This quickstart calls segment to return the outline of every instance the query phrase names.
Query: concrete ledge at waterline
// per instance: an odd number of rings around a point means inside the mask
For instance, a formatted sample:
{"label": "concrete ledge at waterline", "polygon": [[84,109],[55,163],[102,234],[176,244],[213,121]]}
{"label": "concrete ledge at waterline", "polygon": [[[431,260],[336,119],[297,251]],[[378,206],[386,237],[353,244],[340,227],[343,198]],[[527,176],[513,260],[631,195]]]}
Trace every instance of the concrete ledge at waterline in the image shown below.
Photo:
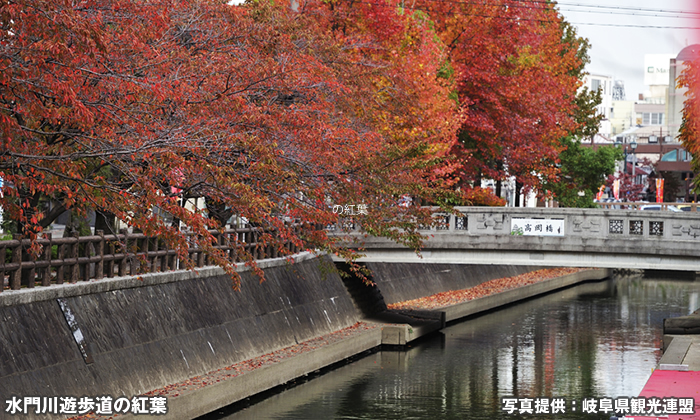
{"label": "concrete ledge at waterline", "polygon": [[446,322],[452,321],[516,302],[560,289],[572,286],[576,284],[588,281],[601,280],[611,276],[612,269],[590,269],[528,285],[455,305],[439,309],[445,312],[445,318]]}
{"label": "concrete ledge at waterline", "polygon": [[689,371],[689,366],[684,364],[660,364],[658,368],[660,370],[685,371]]}
{"label": "concrete ledge at waterline", "polygon": [[351,338],[332,343],[281,361],[272,365],[261,367],[252,371],[191,391],[185,391],[176,397],[168,397],[168,413],[164,415],[152,416],[127,414],[118,418],[139,420],[152,419],[168,420],[191,419],[203,415],[288,382],[381,345],[382,333],[381,328],[374,328],[361,333]]}
{"label": "concrete ledge at waterline", "polygon": [[381,340],[382,344],[389,345],[405,345],[409,340],[409,328],[411,333],[413,331],[412,327],[408,324],[397,324],[393,325],[384,325],[382,328],[382,335]]}
{"label": "concrete ledge at waterline", "polygon": [[[210,266],[191,270],[185,270],[166,272],[147,273],[136,276],[128,276],[109,278],[72,283],[56,284],[48,286],[39,286],[17,290],[7,290],[0,293],[0,307],[12,306],[67,297],[71,297],[108,292],[118,290],[150,286],[161,284],[185,281],[198,278],[214,277],[224,274],[224,269],[214,266]],[[258,266],[262,269],[286,265],[290,263],[289,258],[276,258],[257,261]],[[320,255],[309,252],[303,252],[292,257],[294,263],[316,258]],[[241,272],[250,270],[244,263],[238,263],[235,270]]]}
{"label": "concrete ledge at waterline", "polygon": [[432,322],[424,322],[420,325],[402,324],[387,324],[382,327],[381,345],[398,346],[403,346],[412,341],[444,328],[440,321],[434,321]]}
{"label": "concrete ledge at waterline", "polygon": [[693,341],[693,336],[675,335],[664,335],[663,339],[664,343],[663,355],[659,361],[659,366],[663,364],[666,365],[681,365]]}
{"label": "concrete ledge at waterline", "polygon": [[663,370],[663,366],[674,366],[675,368],[668,370],[673,370],[700,371],[700,335],[674,335],[664,334],[663,338],[664,348],[664,352],[658,364],[657,368]]}
{"label": "concrete ledge at waterline", "polygon": [[[395,310],[391,313],[413,318],[413,320],[408,319],[403,323],[392,322],[383,324],[382,329],[382,345],[398,346],[402,346],[421,337],[442,329],[445,327],[445,313],[441,311],[419,310]],[[377,321],[370,320],[372,323]]]}
{"label": "concrete ledge at waterline", "polygon": [[700,310],[697,310],[690,315],[664,319],[663,324],[663,328],[664,334],[669,334],[676,335],[687,334],[696,335],[700,334]]}

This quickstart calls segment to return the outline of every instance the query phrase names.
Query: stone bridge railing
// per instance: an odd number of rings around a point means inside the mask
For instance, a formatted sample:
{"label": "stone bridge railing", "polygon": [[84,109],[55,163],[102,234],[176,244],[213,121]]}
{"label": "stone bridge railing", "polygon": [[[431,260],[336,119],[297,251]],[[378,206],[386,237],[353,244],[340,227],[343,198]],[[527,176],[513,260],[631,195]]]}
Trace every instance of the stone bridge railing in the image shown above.
{"label": "stone bridge railing", "polygon": [[[624,237],[632,239],[651,239],[694,240],[700,238],[700,213],[690,212],[650,211],[605,209],[537,208],[486,207],[455,207],[458,214],[434,213],[435,223],[431,226],[425,226],[421,229],[424,234],[487,235],[587,237],[618,239]],[[355,230],[360,230],[358,225]]]}
{"label": "stone bridge railing", "polygon": [[[462,215],[444,215],[430,230],[479,235],[512,235],[551,236],[602,237],[616,239],[622,237],[633,239],[650,239],[695,240],[700,238],[700,213],[660,211],[578,209],[558,208],[496,208],[462,207],[457,209]],[[562,228],[559,232],[545,230],[547,226]],[[535,224],[544,224],[542,231],[536,230]],[[531,229],[525,226],[533,225]]]}
{"label": "stone bridge railing", "polygon": [[[690,212],[550,208],[459,207],[460,214],[436,214],[436,223],[422,231],[428,236],[422,252],[424,256],[451,253],[453,259],[458,258],[453,251],[461,251],[462,257],[471,254],[470,258],[493,259],[492,263],[512,257],[520,263],[541,261],[549,265],[671,269],[676,266],[682,270],[700,270],[700,213]],[[365,238],[362,244],[367,251],[368,257],[378,261],[382,258],[395,258],[402,246],[381,238]]]}

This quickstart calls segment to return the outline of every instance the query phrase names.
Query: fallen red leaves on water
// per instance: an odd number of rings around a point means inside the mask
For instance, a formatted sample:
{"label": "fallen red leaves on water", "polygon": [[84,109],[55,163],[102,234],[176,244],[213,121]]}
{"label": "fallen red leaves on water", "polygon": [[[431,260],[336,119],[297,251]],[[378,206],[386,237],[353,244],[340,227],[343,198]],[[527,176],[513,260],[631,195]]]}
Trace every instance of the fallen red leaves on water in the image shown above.
{"label": "fallen red leaves on water", "polygon": [[535,283],[589,269],[587,268],[548,268],[534,271],[511,277],[490,280],[472,288],[448,291],[417,299],[404,301],[387,305],[389,309],[436,309],[457,304]]}

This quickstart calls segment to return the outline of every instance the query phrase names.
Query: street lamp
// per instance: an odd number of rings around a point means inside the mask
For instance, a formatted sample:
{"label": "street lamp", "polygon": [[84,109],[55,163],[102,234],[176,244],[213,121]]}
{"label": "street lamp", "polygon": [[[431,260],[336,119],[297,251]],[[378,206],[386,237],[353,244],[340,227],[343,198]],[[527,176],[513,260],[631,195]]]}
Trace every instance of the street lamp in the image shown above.
{"label": "street lamp", "polygon": [[638,144],[637,143],[635,139],[633,137],[632,143],[631,141],[630,146],[632,150],[633,159],[632,166],[632,179],[633,184],[636,184],[635,179],[636,156],[636,149]]}
{"label": "street lamp", "polygon": [[621,136],[616,136],[614,144],[617,149],[622,148],[624,156],[622,165],[621,170],[621,172],[626,174],[626,162],[627,152],[626,147],[622,147],[623,143],[623,137]]}

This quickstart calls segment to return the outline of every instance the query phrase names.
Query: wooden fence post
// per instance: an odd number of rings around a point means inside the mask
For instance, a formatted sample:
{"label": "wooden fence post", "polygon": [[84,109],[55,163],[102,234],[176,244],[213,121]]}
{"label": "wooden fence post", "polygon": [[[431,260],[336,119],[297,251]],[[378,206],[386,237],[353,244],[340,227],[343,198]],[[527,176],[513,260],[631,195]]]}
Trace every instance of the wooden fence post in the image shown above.
{"label": "wooden fence post", "polygon": [[154,253],[154,255],[151,261],[151,265],[150,270],[151,272],[155,272],[159,271],[160,267],[160,260],[161,260],[157,253],[159,248],[158,239],[159,238],[155,237],[151,239],[147,238],[146,241],[147,243],[151,241],[152,240],[153,241],[153,245],[152,250]]}
{"label": "wooden fence post", "polygon": [[129,275],[133,276],[137,275],[140,263],[138,254],[141,249],[139,243],[140,237],[136,236],[133,241],[133,255],[130,255],[130,270]]}
{"label": "wooden fence post", "polygon": [[0,249],[0,258],[2,258],[2,263],[0,266],[0,294],[3,291],[5,282],[5,264],[7,264],[7,254],[6,256],[7,249],[5,246],[1,246]]}
{"label": "wooden fence post", "polygon": [[21,241],[18,237],[17,239],[19,242],[17,246],[12,250],[12,263],[17,264],[18,268],[10,274],[10,286],[11,290],[19,290],[21,286],[21,277],[22,271],[21,267],[22,257],[22,248]]}
{"label": "wooden fence post", "polygon": [[[93,273],[91,272],[95,265],[93,262],[88,262],[83,265],[83,271],[82,280],[89,281]],[[90,258],[95,254],[95,249],[94,244],[91,240],[85,244],[84,249],[85,257]]]}
{"label": "wooden fence post", "polygon": [[29,248],[30,244],[28,242],[26,250],[23,250],[23,256],[22,260],[26,260],[31,264],[24,274],[26,277],[26,284],[28,288],[34,288],[36,284],[36,266],[35,268],[36,259],[35,255],[31,252],[29,252]]}
{"label": "wooden fence post", "polygon": [[42,280],[41,282],[42,286],[49,286],[51,282],[51,272],[52,250],[52,233],[47,233],[43,236],[49,242],[46,244],[44,244],[43,255],[43,260],[48,265],[43,269],[42,276]]}
{"label": "wooden fence post", "polygon": [[120,232],[124,237],[124,240],[122,252],[123,255],[119,263],[118,274],[120,276],[125,276],[126,272],[127,260],[129,252],[128,245],[128,229],[121,229]]}
{"label": "wooden fence post", "polygon": [[79,234],[75,229],[72,233],[72,237],[75,242],[71,245],[70,254],[69,258],[73,259],[73,264],[71,265],[70,276],[70,282],[73,283],[78,281],[80,268],[77,260],[79,257]]}
{"label": "wooden fence post", "polygon": [[103,230],[97,230],[96,233],[100,238],[97,247],[97,255],[99,256],[99,260],[96,264],[95,271],[95,278],[99,280],[103,279],[104,275],[104,247],[105,243],[104,234]]}
{"label": "wooden fence post", "polygon": [[205,262],[205,253],[204,253],[202,248],[200,246],[197,256],[197,267],[203,267]]}
{"label": "wooden fence post", "polygon": [[[108,278],[114,277],[114,271],[116,262],[115,261],[115,256],[117,248],[114,240],[108,242],[109,253],[112,257],[107,263],[106,273]],[[112,235],[116,241],[117,235]]]}
{"label": "wooden fence post", "polygon": [[56,271],[56,284],[63,284],[65,275],[65,265],[64,261],[65,255],[65,250],[66,244],[57,244],[57,259],[60,261]]}

